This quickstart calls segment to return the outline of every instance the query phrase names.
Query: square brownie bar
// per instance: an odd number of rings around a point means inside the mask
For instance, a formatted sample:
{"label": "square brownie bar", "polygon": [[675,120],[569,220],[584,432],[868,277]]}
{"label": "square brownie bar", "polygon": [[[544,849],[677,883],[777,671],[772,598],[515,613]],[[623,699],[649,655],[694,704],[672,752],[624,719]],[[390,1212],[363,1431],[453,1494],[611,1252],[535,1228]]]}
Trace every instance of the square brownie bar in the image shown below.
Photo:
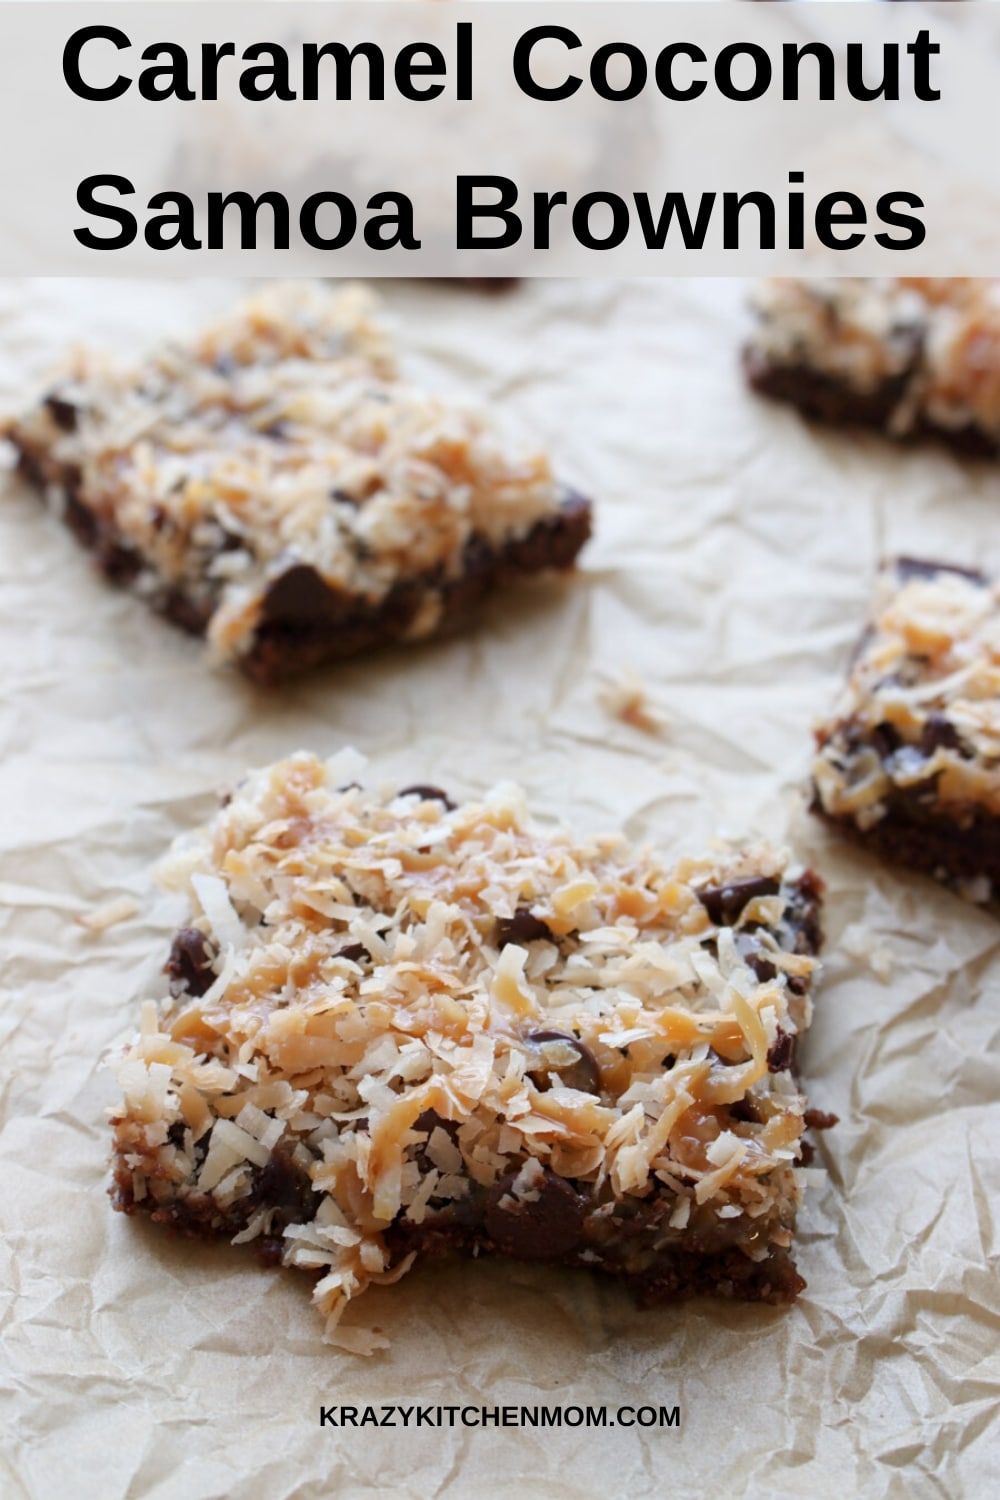
{"label": "square brownie bar", "polygon": [[304,753],[246,777],[207,828],[178,846],[165,873],[189,892],[192,908],[167,960],[171,997],[144,1003],[142,1030],[117,1068],[125,1100],[114,1118],[114,1204],[190,1234],[255,1242],[262,1260],[316,1273],[315,1299],[332,1342],[368,1354],[380,1341],[366,1331],[337,1329],[344,1307],[371,1283],[398,1279],[418,1254],[488,1253],[610,1272],[650,1303],[693,1291],[774,1303],[791,1302],[804,1285],[791,1256],[806,1124],[832,1123],[810,1112],[792,1070],[796,1041],[808,1024],[819,937],[820,883],[767,845],[670,864],[613,838],[584,840],[532,823],[515,787],[457,807],[434,786],[375,792],[359,787],[357,758],[346,752],[326,763]]}
{"label": "square brownie bar", "polygon": [[819,726],[813,770],[813,810],[884,856],[948,882],[973,899],[990,900],[1000,880],[1000,599],[996,583],[979,572],[905,557],[886,564],[880,573],[871,619],[856,652],[846,686],[829,719]]}
{"label": "square brownie bar", "polygon": [[749,382],[760,393],[795,405],[809,415],[831,423],[874,427],[899,440],[935,436],[962,453],[994,457],[1000,448],[1000,281],[992,279],[873,279],[779,280],[762,283],[752,299],[757,324],[743,356]]}
{"label": "square brownie bar", "polygon": [[425,394],[398,381],[387,341],[372,318],[372,300],[356,287],[338,295],[322,286],[277,285],[238,308],[230,318],[191,341],[164,346],[136,368],[119,368],[101,357],[81,352],[36,407],[0,428],[17,450],[22,471],[37,484],[112,580],[129,585],[178,626],[207,635],[214,660],[234,663],[256,681],[271,683],[301,670],[387,642],[422,638],[462,620],[483,595],[514,575],[570,566],[590,533],[590,506],[555,480],[545,455],[511,449],[485,413]]}

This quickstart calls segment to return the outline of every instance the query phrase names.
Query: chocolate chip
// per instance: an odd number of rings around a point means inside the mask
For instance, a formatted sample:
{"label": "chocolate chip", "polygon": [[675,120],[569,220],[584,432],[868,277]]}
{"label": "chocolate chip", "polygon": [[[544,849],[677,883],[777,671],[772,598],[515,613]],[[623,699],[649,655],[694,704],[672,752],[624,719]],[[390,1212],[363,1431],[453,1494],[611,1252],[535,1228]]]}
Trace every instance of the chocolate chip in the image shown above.
{"label": "chocolate chip", "polygon": [[359,963],[370,960],[371,956],[364,944],[357,942],[348,945],[338,951],[335,956],[352,962]]}
{"label": "chocolate chip", "polygon": [[601,1090],[600,1071],[594,1056],[582,1041],[573,1035],[557,1030],[541,1030],[529,1034],[525,1039],[528,1043],[538,1044],[557,1042],[573,1049],[578,1059],[572,1063],[559,1065],[543,1064],[540,1068],[530,1070],[528,1074],[537,1090],[545,1092],[551,1085],[549,1075],[553,1072],[557,1073],[561,1085],[586,1093],[599,1094]]}
{"label": "chocolate chip", "polygon": [[340,487],[333,487],[330,492],[330,498],[338,502],[355,508],[359,508],[359,502],[358,498]]}
{"label": "chocolate chip", "polygon": [[820,1131],[832,1128],[839,1123],[839,1117],[834,1114],[815,1109],[806,1109],[804,1116],[804,1124],[808,1128]]}
{"label": "chocolate chip", "polygon": [[185,993],[198,997],[204,995],[211,985],[215,977],[211,966],[213,954],[209,942],[203,933],[196,928],[184,927],[175,934],[168,959],[162,971],[170,977],[170,992],[175,996]]}
{"label": "chocolate chip", "polygon": [[72,431],[76,428],[79,414],[77,406],[63,397],[54,392],[48,394],[44,399],[44,405],[49,412],[57,426],[64,431]]}
{"label": "chocolate chip", "polygon": [[787,1070],[793,1062],[795,1047],[795,1037],[785,1031],[782,1027],[778,1025],[776,1039],[767,1051],[767,1065],[770,1072],[775,1073]]}
{"label": "chocolate chip", "polygon": [[308,1222],[314,1218],[321,1196],[314,1191],[309,1174],[285,1151],[278,1148],[271,1155],[267,1163],[260,1171],[253,1188],[253,1197],[263,1208],[273,1208],[284,1224]]}
{"label": "chocolate chip", "polygon": [[414,784],[399,790],[398,796],[414,795],[425,801],[439,801],[448,811],[456,809],[457,804],[451,800],[445,792],[439,788],[428,784]]}
{"label": "chocolate chip", "polygon": [[337,593],[311,565],[293,564],[270,584],[263,598],[260,621],[262,625],[298,626],[315,624],[321,621],[332,622],[343,614],[343,602]]}
{"label": "chocolate chip", "polygon": [[953,723],[940,711],[931,711],[922,729],[919,745],[920,751],[929,757],[939,748],[965,751],[965,747],[960,735]]}
{"label": "chocolate chip", "polygon": [[882,760],[887,760],[900,746],[902,742],[900,736],[892,723],[884,722],[876,726],[870,734],[870,743]]}
{"label": "chocolate chip", "polygon": [[706,886],[695,892],[712,921],[717,925],[732,925],[737,921],[745,908],[752,899],[778,894],[781,882],[775,877],[752,877],[727,883],[717,886]]}
{"label": "chocolate chip", "polygon": [[544,921],[536,916],[526,907],[518,907],[511,918],[497,918],[495,938],[498,947],[502,949],[508,944],[522,945],[538,940],[554,941],[554,935]]}
{"label": "chocolate chip", "polygon": [[731,1119],[746,1123],[761,1123],[761,1115],[754,1102],[748,1096],[736,1101],[729,1106],[729,1114]]}
{"label": "chocolate chip", "polygon": [[738,953],[760,982],[765,983],[774,979],[778,973],[775,965],[766,957],[760,941],[752,932],[740,931],[735,936],[735,944]]}
{"label": "chocolate chip", "polygon": [[185,1134],[187,1127],[186,1122],[183,1118],[179,1118],[170,1125],[167,1134],[167,1139],[169,1143],[179,1149],[183,1149]]}
{"label": "chocolate chip", "polygon": [[544,1169],[531,1193],[538,1194],[531,1199],[516,1199],[511,1192],[517,1173],[510,1173],[498,1181],[489,1194],[484,1221],[487,1234],[500,1252],[519,1259],[537,1261],[558,1259],[572,1253],[582,1236],[586,1204],[569,1182]]}

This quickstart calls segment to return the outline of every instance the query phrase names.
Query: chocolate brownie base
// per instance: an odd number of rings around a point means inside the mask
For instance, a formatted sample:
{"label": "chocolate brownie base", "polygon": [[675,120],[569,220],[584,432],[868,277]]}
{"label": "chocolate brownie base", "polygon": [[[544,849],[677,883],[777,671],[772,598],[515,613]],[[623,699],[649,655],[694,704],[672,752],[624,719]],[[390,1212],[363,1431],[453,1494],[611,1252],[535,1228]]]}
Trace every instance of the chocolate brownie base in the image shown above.
{"label": "chocolate brownie base", "polygon": [[576,495],[568,497],[557,514],[539,521],[524,538],[512,539],[497,549],[482,538],[472,538],[465,549],[459,575],[453,579],[430,573],[395,585],[386,598],[373,606],[332,590],[312,568],[300,564],[274,583],[268,593],[252,647],[239,665],[256,682],[267,686],[312,667],[406,639],[426,598],[439,597],[442,617],[435,634],[461,628],[486,596],[510,580],[549,570],[569,569],[592,532],[590,502]]}
{"label": "chocolate brownie base", "polygon": [[975,890],[976,883],[986,879],[994,891],[1000,890],[1000,820],[978,808],[944,813],[918,799],[896,794],[888,802],[887,810],[877,825],[862,831],[852,819],[829,814],[814,795],[809,811],[877,856],[962,890]]}
{"label": "chocolate brownie base", "polygon": [[1000,444],[996,438],[971,423],[956,427],[936,425],[919,416],[905,432],[895,432],[890,423],[904,396],[910,375],[896,377],[871,390],[861,391],[804,365],[781,365],[772,363],[756,348],[744,350],[743,361],[746,377],[753,390],[764,397],[797,407],[804,415],[827,425],[846,428],[857,427],[876,430],[902,444],[912,445],[924,442],[941,442],[962,457],[991,459],[999,456]]}

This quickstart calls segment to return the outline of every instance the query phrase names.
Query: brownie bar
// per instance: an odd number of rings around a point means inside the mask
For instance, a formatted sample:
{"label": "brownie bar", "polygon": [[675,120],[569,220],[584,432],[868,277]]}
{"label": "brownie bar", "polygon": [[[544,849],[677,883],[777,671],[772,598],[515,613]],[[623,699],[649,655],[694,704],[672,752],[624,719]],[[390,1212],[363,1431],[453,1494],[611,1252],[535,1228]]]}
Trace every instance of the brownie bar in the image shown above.
{"label": "brownie bar", "polygon": [[831,424],[875,428],[900,441],[936,437],[966,456],[996,457],[1000,445],[1000,282],[992,280],[889,278],[817,281],[777,280],[763,284],[754,296],[755,331],[744,352],[744,369],[750,383],[760,394],[795,405],[809,416]]}
{"label": "brownie bar", "polygon": [[991,900],[1000,880],[1000,608],[996,584],[979,571],[903,557],[886,564],[880,574],[871,619],[857,649],[845,689],[830,718],[818,727],[813,773],[813,810],[884,856],[944,881],[975,900]]}
{"label": "brownie bar", "polygon": [[555,480],[544,455],[514,451],[482,413],[425,395],[399,382],[386,340],[372,319],[370,299],[355,289],[336,295],[324,288],[274,287],[189,344],[164,347],[136,370],[121,370],[84,353],[35,408],[5,426],[26,477],[42,490],[111,580],[131,587],[179,627],[208,637],[212,654],[263,683],[385,643],[423,638],[463,620],[480,597],[514,576],[570,567],[590,534],[590,504]]}
{"label": "brownie bar", "polygon": [[808,1025],[820,930],[821,884],[767,845],[670,865],[612,838],[584,841],[532,824],[515,788],[458,807],[433,785],[377,793],[358,786],[359,758],[346,752],[326,764],[304,753],[246,778],[203,832],[179,846],[166,877],[190,890],[191,919],[176,935],[167,965],[171,998],[144,1006],[142,1031],[118,1067],[125,1102],[114,1119],[114,1203],[191,1235],[254,1241],[263,1260],[318,1273],[315,1297],[331,1340],[364,1353],[379,1345],[373,1334],[337,1327],[345,1306],[369,1284],[402,1276],[417,1253],[481,1252],[603,1271],[619,1277],[647,1302],[698,1291],[784,1304],[804,1286],[791,1255],[807,1107],[792,1070],[796,1039]]}

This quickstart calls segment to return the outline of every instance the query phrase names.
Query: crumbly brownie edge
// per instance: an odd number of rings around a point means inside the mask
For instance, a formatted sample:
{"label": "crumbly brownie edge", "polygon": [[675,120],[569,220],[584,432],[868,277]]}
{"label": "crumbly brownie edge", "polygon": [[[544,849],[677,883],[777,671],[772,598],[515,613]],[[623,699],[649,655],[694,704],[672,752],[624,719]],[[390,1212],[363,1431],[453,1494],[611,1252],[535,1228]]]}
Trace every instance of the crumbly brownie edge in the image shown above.
{"label": "crumbly brownie edge", "polygon": [[[545,571],[570,569],[592,532],[592,502],[569,490],[556,512],[538,521],[524,536],[511,538],[498,547],[475,535],[467,543],[459,575],[450,579],[435,571],[397,582],[382,601],[374,604],[333,590],[310,565],[296,564],[273,582],[263,602],[262,616],[248,649],[234,664],[257,684],[268,687],[318,666],[407,639],[422,608],[430,602],[440,609],[432,635],[460,628],[487,595],[509,580]],[[146,573],[143,559],[106,520],[85,504],[79,493],[78,477],[69,471],[54,474],[51,459],[19,446],[19,471],[51,501],[56,487],[59,515],[78,541],[93,552],[100,572],[112,583],[129,586]],[[204,635],[217,601],[213,597],[196,598],[179,586],[144,591],[143,598],[154,610],[189,634]]]}
{"label": "crumbly brownie edge", "polygon": [[[880,798],[885,807],[881,817],[864,827],[854,814],[834,811],[826,806],[818,783],[812,778],[809,811],[827,825],[878,856],[931,877],[965,895],[987,900],[1000,889],[1000,818],[977,803],[936,800],[931,781],[908,787],[895,786]],[[948,575],[988,588],[991,579],[982,569],[903,555],[885,560],[881,576],[894,577],[898,588],[913,580],[931,581]],[[900,741],[892,733],[892,726],[883,724],[861,736],[851,721],[833,720],[816,732],[819,753],[831,744],[875,751],[883,763],[899,748]],[[961,739],[946,713],[935,711],[925,728],[920,747],[929,755],[938,744],[958,745]],[[875,628],[870,621],[859,637],[851,658],[851,673],[862,660]],[[989,894],[981,890],[983,880],[990,884]]]}
{"label": "crumbly brownie edge", "polygon": [[592,533],[592,508],[588,499],[569,493],[555,513],[540,520],[523,536],[509,539],[497,548],[481,537],[470,537],[456,578],[430,572],[398,582],[377,605],[336,594],[308,565],[296,566],[297,585],[288,590],[288,575],[277,580],[265,598],[262,613],[249,650],[236,663],[256,683],[267,687],[319,665],[419,636],[412,628],[427,603],[438,611],[432,632],[418,632],[421,639],[459,629],[485,597],[506,582],[548,570],[569,570]]}
{"label": "crumbly brownie edge", "polygon": [[783,364],[770,359],[751,343],[743,351],[743,369],[751,388],[759,395],[797,408],[806,416],[830,426],[849,428],[858,427],[879,431],[897,442],[910,444],[923,441],[942,442],[958,455],[970,458],[996,458],[1000,452],[1000,441],[972,423],[953,428],[935,424],[919,414],[905,431],[895,431],[892,420],[904,397],[910,378],[909,374],[895,377],[867,391],[852,386],[803,364]]}

